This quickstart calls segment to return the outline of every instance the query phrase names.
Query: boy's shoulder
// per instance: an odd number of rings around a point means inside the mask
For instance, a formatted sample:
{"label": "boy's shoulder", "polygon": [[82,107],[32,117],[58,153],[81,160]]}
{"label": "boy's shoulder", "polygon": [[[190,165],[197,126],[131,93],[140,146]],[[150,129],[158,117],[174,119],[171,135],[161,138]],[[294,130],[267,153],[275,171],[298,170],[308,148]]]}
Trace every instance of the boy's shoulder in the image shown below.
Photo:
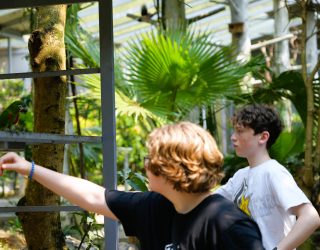
{"label": "boy's shoulder", "polygon": [[249,171],[250,167],[248,166],[241,168],[237,170],[234,174],[234,176],[238,176],[239,175],[240,176],[245,174]]}
{"label": "boy's shoulder", "polygon": [[262,169],[266,171],[271,173],[278,172],[284,172],[289,173],[285,166],[284,166],[276,160],[274,159],[270,159],[261,165],[260,169]]}
{"label": "boy's shoulder", "polygon": [[260,165],[251,169],[250,170],[249,176],[251,176],[255,178],[262,178],[265,180],[271,181],[272,179],[272,182],[282,182],[285,180],[289,180],[294,182],[294,179],[292,175],[288,169],[276,160],[275,159],[271,159]]}
{"label": "boy's shoulder", "polygon": [[[234,215],[238,214],[240,210],[237,208],[233,202],[227,199],[223,196],[222,195],[217,193],[213,193],[202,202],[201,206],[202,206],[201,210],[201,214],[206,214],[207,211],[208,213],[208,217],[213,218],[216,220],[218,218],[215,216],[222,216],[228,214],[234,214]],[[199,206],[198,209],[200,211]]]}
{"label": "boy's shoulder", "polygon": [[257,166],[253,167],[245,167],[240,169],[233,175],[233,179],[236,180],[240,180],[248,178],[249,176],[254,177],[252,176],[259,177],[266,177],[268,176],[272,178],[272,177],[277,176],[292,176],[288,170],[281,164],[276,160],[275,159],[271,159]]}
{"label": "boy's shoulder", "polygon": [[212,194],[208,200],[207,203],[208,203],[206,207],[201,213],[203,217],[206,217],[214,221],[214,223],[219,223],[225,227],[227,227],[231,226],[236,222],[238,221],[251,220],[248,216],[239,209],[231,200],[227,199],[221,195],[219,194]]}
{"label": "boy's shoulder", "polygon": [[247,171],[256,172],[270,172],[287,171],[287,169],[281,164],[276,160],[275,159],[271,159],[269,160],[268,160],[255,167],[249,167],[249,170]]}

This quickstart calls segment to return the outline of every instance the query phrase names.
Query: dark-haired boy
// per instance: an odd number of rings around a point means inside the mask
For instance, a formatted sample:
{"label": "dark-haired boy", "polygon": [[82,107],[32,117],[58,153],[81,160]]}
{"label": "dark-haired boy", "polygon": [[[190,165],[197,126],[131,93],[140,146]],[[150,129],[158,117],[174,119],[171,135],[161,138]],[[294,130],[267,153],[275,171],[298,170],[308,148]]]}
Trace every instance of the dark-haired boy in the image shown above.
{"label": "dark-haired boy", "polygon": [[234,131],[231,138],[236,154],[240,157],[244,157],[248,160],[249,166],[241,169],[236,172],[233,177],[229,179],[227,183],[214,192],[216,192],[231,200],[242,210],[254,219],[258,224],[262,234],[264,247],[268,250],[274,249],[283,250],[291,250],[296,248],[312,234],[320,226],[320,219],[316,210],[302,191],[297,185],[292,176],[284,167],[275,160],[270,158],[268,150],[275,142],[282,130],[282,124],[279,116],[275,109],[266,105],[253,104],[244,107],[234,114],[233,121]]}

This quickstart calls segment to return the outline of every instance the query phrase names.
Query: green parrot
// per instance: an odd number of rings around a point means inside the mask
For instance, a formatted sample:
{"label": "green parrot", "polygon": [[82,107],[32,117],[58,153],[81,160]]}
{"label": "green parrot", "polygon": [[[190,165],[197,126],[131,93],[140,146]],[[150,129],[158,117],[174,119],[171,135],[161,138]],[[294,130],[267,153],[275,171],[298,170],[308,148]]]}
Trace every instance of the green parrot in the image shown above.
{"label": "green parrot", "polygon": [[19,100],[17,100],[10,104],[0,115],[0,130],[10,129],[12,126],[17,124],[19,120],[19,118],[20,112],[25,113],[27,112],[27,107],[23,101]]}

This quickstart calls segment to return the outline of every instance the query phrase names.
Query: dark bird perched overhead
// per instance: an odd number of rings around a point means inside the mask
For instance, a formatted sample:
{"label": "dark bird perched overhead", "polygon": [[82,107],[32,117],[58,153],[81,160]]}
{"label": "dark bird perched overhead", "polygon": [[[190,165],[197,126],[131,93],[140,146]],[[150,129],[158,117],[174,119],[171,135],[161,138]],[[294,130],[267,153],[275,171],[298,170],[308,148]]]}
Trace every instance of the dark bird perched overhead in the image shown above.
{"label": "dark bird perched overhead", "polygon": [[129,17],[140,22],[146,22],[151,24],[156,25],[158,24],[157,20],[152,20],[152,17],[157,14],[157,10],[155,13],[149,13],[146,5],[144,3],[141,7],[141,10],[140,15],[130,14],[132,13],[127,13],[127,17]]}
{"label": "dark bird perched overhead", "polygon": [[25,113],[27,112],[27,107],[23,101],[19,100],[17,100],[10,104],[0,115],[0,130],[10,129],[12,126],[17,124],[19,120],[19,118],[20,112]]}
{"label": "dark bird perched overhead", "polygon": [[151,13],[149,13],[146,5],[144,3],[141,7],[141,17],[137,20],[140,21],[149,22],[151,21],[151,17],[157,13],[149,14]]}
{"label": "dark bird perched overhead", "polygon": [[141,16],[148,16],[149,14],[147,8],[145,4],[144,3],[141,7]]}

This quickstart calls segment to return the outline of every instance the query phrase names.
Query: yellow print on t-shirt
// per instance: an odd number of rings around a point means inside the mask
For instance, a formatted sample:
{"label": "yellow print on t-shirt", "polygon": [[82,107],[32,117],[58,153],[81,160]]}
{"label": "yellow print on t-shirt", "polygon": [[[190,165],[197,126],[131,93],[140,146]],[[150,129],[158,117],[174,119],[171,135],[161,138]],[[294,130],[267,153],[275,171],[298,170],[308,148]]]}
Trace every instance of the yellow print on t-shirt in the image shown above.
{"label": "yellow print on t-shirt", "polygon": [[239,190],[237,192],[235,196],[235,200],[234,201],[241,210],[248,215],[251,216],[250,207],[249,209],[250,199],[251,195],[247,194],[247,192],[248,188],[246,179],[244,179],[244,181],[241,186]]}
{"label": "yellow print on t-shirt", "polygon": [[249,208],[250,197],[246,198],[243,194],[241,197],[240,205],[239,203],[239,208],[245,213],[250,216],[251,216],[251,214]]}

